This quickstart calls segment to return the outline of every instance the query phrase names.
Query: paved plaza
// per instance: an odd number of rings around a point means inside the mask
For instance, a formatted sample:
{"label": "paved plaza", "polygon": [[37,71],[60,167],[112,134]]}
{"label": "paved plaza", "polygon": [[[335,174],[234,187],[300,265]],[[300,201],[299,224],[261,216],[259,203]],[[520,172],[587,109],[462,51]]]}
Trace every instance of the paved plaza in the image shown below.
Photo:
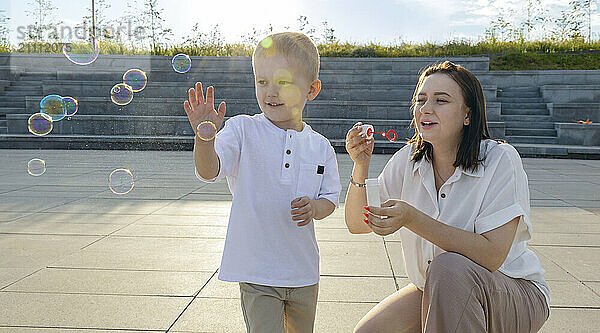
{"label": "paved plaza", "polygon": [[[204,184],[194,177],[192,151],[102,151],[0,150],[0,332],[130,331],[141,332],[245,332],[240,304],[238,284],[218,281],[217,274],[226,232],[231,196],[225,181],[214,184]],[[551,290],[551,315],[541,332],[599,332],[600,321],[600,160],[581,160],[524,158],[523,162],[529,179],[534,233],[530,246],[540,258]],[[343,204],[329,217],[315,223],[321,258],[321,280],[315,332],[350,332],[359,319],[378,302],[407,283],[399,236],[351,235],[344,226]],[[135,179],[134,190],[124,195],[113,194],[106,184],[111,171],[119,168],[130,169]],[[339,169],[345,196],[352,164],[347,154],[338,154]],[[27,173],[27,162],[34,158],[46,160],[46,172],[37,178]],[[380,172],[391,155],[374,155],[370,172],[372,177]]]}

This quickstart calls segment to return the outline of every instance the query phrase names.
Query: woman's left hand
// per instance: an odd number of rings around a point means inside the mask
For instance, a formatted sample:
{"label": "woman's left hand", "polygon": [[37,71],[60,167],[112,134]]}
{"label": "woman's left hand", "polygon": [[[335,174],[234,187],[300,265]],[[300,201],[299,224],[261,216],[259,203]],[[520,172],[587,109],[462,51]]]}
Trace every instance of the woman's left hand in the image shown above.
{"label": "woman's left hand", "polygon": [[407,226],[411,221],[412,214],[415,208],[403,200],[389,199],[379,207],[369,206],[368,209],[368,224],[375,233],[379,235],[384,236],[394,233],[402,227]]}

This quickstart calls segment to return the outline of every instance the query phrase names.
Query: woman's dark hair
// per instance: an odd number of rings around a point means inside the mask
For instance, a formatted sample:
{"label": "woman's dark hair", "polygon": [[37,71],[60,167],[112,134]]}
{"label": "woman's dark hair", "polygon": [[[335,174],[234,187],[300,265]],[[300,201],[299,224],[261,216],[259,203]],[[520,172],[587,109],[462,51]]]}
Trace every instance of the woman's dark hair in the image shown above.
{"label": "woman's dark hair", "polygon": [[[431,66],[422,71],[414,92],[412,99],[411,111],[413,114],[413,119],[411,125],[415,127],[415,134],[406,144],[415,143],[415,149],[413,154],[411,160],[415,162],[420,161],[424,156],[429,161],[433,161],[433,146],[428,142],[424,141],[418,132],[414,116],[419,90],[426,77],[436,73],[442,73],[447,75],[453,79],[460,87],[466,106],[470,108],[469,116],[470,120],[469,125],[464,125],[461,139],[456,158],[453,164],[454,168],[460,166],[465,170],[469,170],[474,171],[484,159],[479,160],[480,146],[480,141],[486,139],[491,139],[488,128],[486,118],[486,108],[484,94],[479,80],[468,70],[464,67],[454,64],[448,60]],[[505,142],[504,140],[496,140],[498,141]]]}

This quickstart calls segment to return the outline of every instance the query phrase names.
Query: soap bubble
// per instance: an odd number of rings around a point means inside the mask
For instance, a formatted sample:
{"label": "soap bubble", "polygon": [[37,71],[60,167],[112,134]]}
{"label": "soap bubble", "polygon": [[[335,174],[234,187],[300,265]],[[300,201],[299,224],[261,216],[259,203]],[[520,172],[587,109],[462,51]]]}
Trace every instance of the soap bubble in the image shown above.
{"label": "soap bubble", "polygon": [[53,127],[53,123],[52,118],[48,115],[44,113],[37,113],[30,116],[28,120],[28,126],[29,132],[37,136],[42,136],[46,135],[50,133]]}
{"label": "soap bubble", "polygon": [[191,60],[189,56],[184,54],[176,54],[172,59],[172,66],[174,70],[178,73],[184,73],[188,72],[191,67]]}
{"label": "soap bubble", "polygon": [[78,101],[72,97],[64,97],[62,98],[66,113],[66,116],[73,116],[78,110]]}
{"label": "soap bubble", "polygon": [[59,121],[63,119],[66,115],[66,109],[63,103],[63,98],[58,95],[48,95],[41,100],[40,105],[41,113],[44,113],[48,115],[52,118],[52,121]]}
{"label": "soap bubble", "polygon": [[46,169],[45,162],[46,161],[36,158],[29,160],[27,167],[28,167],[28,173],[33,176],[40,176],[45,173]]}
{"label": "soap bubble", "polygon": [[111,99],[115,104],[123,106],[128,104],[132,101],[133,97],[133,92],[132,88],[128,85],[124,83],[119,83],[112,87],[111,92],[110,90]]}
{"label": "soap bubble", "polygon": [[132,173],[127,169],[117,169],[112,171],[109,177],[109,188],[113,193],[121,195],[129,193],[133,189],[134,185],[134,181]]}
{"label": "soap bubble", "polygon": [[146,86],[147,82],[147,78],[146,73],[139,69],[129,69],[123,76],[123,82],[128,85],[132,88],[133,92],[139,92],[143,90]]}
{"label": "soap bubble", "polygon": [[94,62],[98,58],[99,52],[99,41],[93,36],[84,36],[88,33],[79,33],[77,30],[68,35],[63,44],[63,53],[70,62],[79,65],[88,65]]}

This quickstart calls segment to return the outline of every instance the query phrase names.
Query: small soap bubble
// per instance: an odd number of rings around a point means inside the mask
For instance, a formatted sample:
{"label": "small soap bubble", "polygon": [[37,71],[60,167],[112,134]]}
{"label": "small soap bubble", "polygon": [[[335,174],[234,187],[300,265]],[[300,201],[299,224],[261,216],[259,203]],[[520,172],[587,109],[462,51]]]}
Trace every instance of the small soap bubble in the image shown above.
{"label": "small soap bubble", "polygon": [[133,189],[134,185],[134,181],[133,174],[127,169],[114,169],[109,176],[109,188],[113,193],[121,195],[129,193]]}
{"label": "small soap bubble", "polygon": [[40,176],[45,173],[46,169],[45,161],[41,159],[35,158],[29,161],[27,166],[28,168],[28,173],[33,176]]}
{"label": "small soap bubble", "polygon": [[132,88],[133,92],[140,92],[146,87],[147,83],[147,77],[144,71],[137,69],[129,69],[123,76],[123,82],[128,85]]}
{"label": "small soap bubble", "polygon": [[63,53],[69,61],[77,65],[88,65],[94,62],[98,58],[99,52],[99,41],[93,36],[89,35],[86,33],[81,34],[74,31],[65,38],[63,42]]}
{"label": "small soap bubble", "polygon": [[110,90],[111,99],[115,104],[123,106],[128,104],[132,101],[133,97],[133,92],[132,88],[128,85],[124,83],[119,83],[112,87],[111,92]]}
{"label": "small soap bubble", "polygon": [[48,134],[52,131],[53,125],[52,118],[48,115],[44,113],[37,113],[30,116],[28,120],[28,126],[29,132],[37,136],[43,136]]}
{"label": "small soap bubble", "polygon": [[78,109],[78,102],[75,98],[71,97],[63,97],[62,100],[63,100],[63,104],[66,110],[66,116],[70,117],[77,113]]}
{"label": "small soap bubble", "polygon": [[172,66],[174,70],[178,73],[185,73],[189,71],[191,67],[191,60],[189,56],[184,54],[176,54],[172,59]]}
{"label": "small soap bubble", "polygon": [[44,113],[50,116],[54,122],[62,120],[66,115],[66,109],[61,96],[57,95],[48,95],[41,100],[40,105],[41,113]]}

